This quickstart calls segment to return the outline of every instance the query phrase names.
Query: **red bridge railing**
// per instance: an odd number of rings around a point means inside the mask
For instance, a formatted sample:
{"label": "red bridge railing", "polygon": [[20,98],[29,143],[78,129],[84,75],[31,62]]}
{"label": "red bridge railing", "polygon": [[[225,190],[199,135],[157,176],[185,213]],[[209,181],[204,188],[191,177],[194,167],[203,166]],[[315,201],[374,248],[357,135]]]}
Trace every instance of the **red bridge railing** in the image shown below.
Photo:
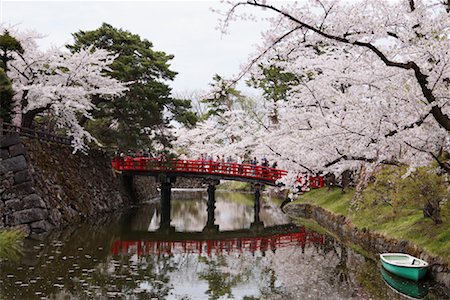
{"label": "red bridge railing", "polygon": [[120,171],[149,172],[183,173],[192,173],[206,175],[217,175],[225,177],[236,177],[268,181],[274,182],[287,174],[287,171],[261,166],[257,166],[249,164],[243,164],[196,160],[181,160],[177,159],[169,160],[141,157],[132,157],[118,158],[116,157],[112,162],[112,166],[115,170]]}
{"label": "red bridge railing", "polygon": [[[143,157],[127,157],[123,158],[117,157],[112,160],[112,167],[118,171],[145,172],[160,173],[158,172],[173,173],[184,173],[204,175],[215,175],[217,176],[252,179],[264,181],[275,182],[287,174],[287,171],[267,167],[248,164],[243,164],[219,162],[207,160],[198,160],[162,159]],[[325,184],[323,176],[299,176],[297,180],[298,185],[311,188],[322,188]]]}
{"label": "red bridge railing", "polygon": [[281,248],[295,245],[304,247],[308,243],[319,244],[323,244],[325,239],[324,235],[314,232],[298,232],[285,234],[281,234],[268,237],[256,237],[240,238],[221,240],[212,240],[198,241],[194,240],[178,241],[145,241],[137,240],[133,241],[125,240],[118,240],[114,241],[111,251],[113,255],[137,254],[139,256],[144,256],[154,254],[158,255],[176,253],[196,253],[200,255],[204,253],[209,256],[212,254],[252,252],[274,250]]}

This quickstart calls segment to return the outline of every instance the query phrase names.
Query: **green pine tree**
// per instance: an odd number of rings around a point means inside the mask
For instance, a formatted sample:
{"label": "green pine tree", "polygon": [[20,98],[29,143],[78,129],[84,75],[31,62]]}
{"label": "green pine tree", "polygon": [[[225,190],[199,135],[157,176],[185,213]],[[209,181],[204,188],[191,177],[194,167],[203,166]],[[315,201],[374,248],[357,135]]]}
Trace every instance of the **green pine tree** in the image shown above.
{"label": "green pine tree", "polygon": [[4,122],[10,123],[12,119],[13,115],[14,104],[13,100],[14,92],[11,84],[9,79],[6,74],[2,68],[0,68],[0,118],[2,118]]}
{"label": "green pine tree", "polygon": [[[172,138],[165,129],[171,126],[171,119],[191,125],[196,123],[196,116],[190,111],[192,103],[188,100],[175,99],[171,98],[171,88],[165,83],[169,80],[173,80],[177,73],[171,70],[169,63],[173,56],[160,51],[155,51],[151,42],[125,30],[116,28],[105,23],[97,29],[90,31],[80,31],[73,34],[75,40],[74,44],[66,46],[74,52],[82,48],[87,48],[91,46],[107,50],[118,55],[115,61],[110,67],[109,75],[123,82],[128,82],[129,91],[122,97],[110,100],[93,97],[93,103],[99,108],[93,115],[95,120],[81,120],[82,124],[100,141],[104,144],[111,147],[118,147],[122,149],[131,148],[153,148],[155,140],[166,147],[171,147]],[[147,138],[150,132],[154,132],[152,139]]]}

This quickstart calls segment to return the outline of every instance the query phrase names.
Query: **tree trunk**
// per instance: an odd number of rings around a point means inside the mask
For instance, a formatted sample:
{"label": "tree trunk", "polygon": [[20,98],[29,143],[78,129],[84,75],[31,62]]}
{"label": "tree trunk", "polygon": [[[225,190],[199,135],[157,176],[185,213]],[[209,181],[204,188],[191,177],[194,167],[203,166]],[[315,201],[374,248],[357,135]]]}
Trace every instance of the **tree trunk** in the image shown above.
{"label": "tree trunk", "polygon": [[328,191],[332,189],[335,185],[336,187],[336,179],[334,174],[330,173],[328,174],[327,174],[325,178],[326,182],[327,189]]}
{"label": "tree trunk", "polygon": [[429,218],[431,218],[435,224],[441,224],[442,222],[442,217],[441,219],[439,204],[433,201],[434,202],[428,202],[424,205],[423,210],[424,217]]}
{"label": "tree trunk", "polygon": [[345,170],[342,174],[342,192],[345,192],[345,189],[349,187],[350,183],[350,170]]}
{"label": "tree trunk", "polygon": [[28,128],[32,128],[33,123],[35,116],[49,109],[50,108],[50,104],[46,107],[39,108],[32,110],[25,112],[27,113],[22,114],[21,127]]}
{"label": "tree trunk", "polygon": [[28,111],[28,112],[22,115],[21,126],[22,127],[27,128],[31,128],[32,126],[33,121],[36,114],[33,114],[32,111]]}

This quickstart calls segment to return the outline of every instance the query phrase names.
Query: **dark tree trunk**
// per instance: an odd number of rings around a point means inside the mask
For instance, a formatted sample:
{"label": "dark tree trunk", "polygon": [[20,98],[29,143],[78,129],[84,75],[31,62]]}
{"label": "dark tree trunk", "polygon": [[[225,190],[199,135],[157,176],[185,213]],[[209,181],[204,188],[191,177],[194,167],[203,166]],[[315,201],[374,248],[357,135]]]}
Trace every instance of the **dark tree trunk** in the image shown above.
{"label": "dark tree trunk", "polygon": [[330,174],[327,174],[325,178],[327,189],[330,190],[335,186],[336,186],[336,178],[334,174],[328,173]]}
{"label": "dark tree trunk", "polygon": [[49,109],[50,105],[49,105],[46,107],[31,110],[23,114],[22,115],[21,127],[28,128],[32,128],[33,123],[35,116]]}
{"label": "dark tree trunk", "polygon": [[32,111],[30,111],[22,115],[21,126],[21,127],[30,128],[32,127],[32,125],[34,118],[36,114],[33,114]]}
{"label": "dark tree trunk", "polygon": [[350,170],[345,170],[342,174],[342,191],[344,192],[346,188],[348,188],[350,184]]}
{"label": "dark tree trunk", "polygon": [[442,222],[442,217],[441,219],[439,204],[437,203],[432,202],[428,202],[424,205],[423,210],[424,217],[429,218],[431,218],[435,224],[441,224]]}

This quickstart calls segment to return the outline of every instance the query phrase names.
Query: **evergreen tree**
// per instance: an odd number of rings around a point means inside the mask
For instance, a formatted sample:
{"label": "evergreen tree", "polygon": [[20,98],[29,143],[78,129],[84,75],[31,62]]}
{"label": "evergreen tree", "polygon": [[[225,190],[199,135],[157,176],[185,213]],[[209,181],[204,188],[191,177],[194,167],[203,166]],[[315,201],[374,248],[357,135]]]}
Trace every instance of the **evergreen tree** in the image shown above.
{"label": "evergreen tree", "polygon": [[205,117],[206,119],[210,116],[221,116],[227,111],[231,111],[236,101],[242,99],[243,97],[239,91],[232,85],[228,82],[223,79],[220,75],[216,74],[212,77],[214,82],[210,84],[214,92],[210,97],[203,99],[202,102],[208,105],[208,111]]}
{"label": "evergreen tree", "polygon": [[4,69],[4,71],[8,72],[8,68],[7,64],[12,58],[13,60],[12,53],[17,52],[15,53],[23,54],[24,51],[19,41],[10,35],[8,31],[5,30],[3,34],[1,35],[0,36],[0,57],[1,63],[0,67]]}
{"label": "evergreen tree", "polygon": [[256,88],[261,88],[263,91],[263,95],[266,100],[273,103],[273,111],[270,116],[272,124],[278,124],[279,120],[277,104],[278,101],[286,101],[292,88],[299,83],[299,79],[296,74],[283,70],[283,68],[273,64],[266,66],[260,64],[259,66],[262,77],[253,77],[246,83],[249,85]]}
{"label": "evergreen tree", "polygon": [[13,97],[14,93],[9,79],[6,74],[2,68],[0,68],[0,118],[2,118],[4,122],[10,123],[12,119],[13,113],[13,105],[14,107]]}
{"label": "evergreen tree", "polygon": [[8,69],[8,61],[12,60],[12,54],[15,52],[20,54],[24,51],[19,41],[10,35],[8,31],[4,31],[4,32],[0,37],[0,117],[6,122],[11,122],[13,115],[14,103],[13,99],[14,93],[10,80],[6,73]]}
{"label": "evergreen tree", "polygon": [[128,90],[123,97],[116,98],[111,101],[106,101],[100,97],[94,97],[93,102],[100,108],[93,114],[95,121],[81,120],[87,129],[102,143],[109,146],[116,146],[120,148],[147,148],[154,149],[159,144],[165,147],[171,147],[172,136],[167,131],[172,119],[189,124],[195,124],[196,118],[194,114],[190,112],[191,104],[189,100],[173,99],[171,95],[171,89],[165,82],[173,79],[177,73],[171,70],[169,62],[174,57],[160,51],[155,51],[151,42],[125,30],[116,28],[105,23],[97,29],[90,31],[80,31],[73,34],[75,40],[74,44],[66,46],[73,52],[83,48],[86,49],[91,46],[104,49],[116,54],[117,58],[111,66],[108,75],[123,82],[129,82]]}

